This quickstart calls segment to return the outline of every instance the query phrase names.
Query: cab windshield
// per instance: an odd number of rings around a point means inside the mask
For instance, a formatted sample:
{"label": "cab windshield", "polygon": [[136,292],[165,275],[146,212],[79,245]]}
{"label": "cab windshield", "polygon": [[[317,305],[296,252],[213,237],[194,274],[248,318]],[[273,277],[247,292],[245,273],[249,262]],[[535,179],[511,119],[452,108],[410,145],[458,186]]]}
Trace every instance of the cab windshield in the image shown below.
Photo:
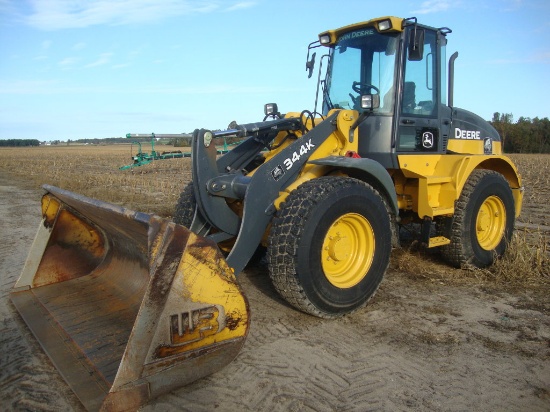
{"label": "cab windshield", "polygon": [[331,53],[331,57],[325,80],[324,101],[324,110],[325,114],[331,109],[352,109],[361,111],[360,106],[360,95],[369,94],[380,94],[380,108],[375,110],[376,114],[393,113],[394,95],[395,59],[399,34],[380,34],[373,28],[364,28],[341,35]]}

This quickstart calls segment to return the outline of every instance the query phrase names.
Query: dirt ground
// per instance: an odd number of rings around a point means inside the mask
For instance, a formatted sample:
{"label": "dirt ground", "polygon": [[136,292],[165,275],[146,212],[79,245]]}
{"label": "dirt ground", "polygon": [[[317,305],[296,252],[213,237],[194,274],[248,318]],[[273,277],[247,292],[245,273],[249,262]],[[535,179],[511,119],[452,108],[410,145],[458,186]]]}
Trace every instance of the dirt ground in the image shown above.
{"label": "dirt ground", "polygon": [[[322,320],[301,313],[288,306],[276,293],[270,283],[266,268],[259,264],[248,268],[239,278],[249,299],[252,315],[251,331],[242,351],[233,363],[213,375],[157,399],[142,407],[142,411],[409,411],[550,411],[550,301],[547,290],[528,289],[511,291],[492,285],[457,285],[417,277],[412,279],[392,268],[388,272],[378,293],[365,309],[335,321]],[[0,332],[0,406],[5,411],[82,411],[82,406],[47,358],[9,300],[9,293],[20,273],[39,223],[40,190],[25,188],[0,170],[0,231],[2,238],[0,249],[0,314],[2,321]]]}

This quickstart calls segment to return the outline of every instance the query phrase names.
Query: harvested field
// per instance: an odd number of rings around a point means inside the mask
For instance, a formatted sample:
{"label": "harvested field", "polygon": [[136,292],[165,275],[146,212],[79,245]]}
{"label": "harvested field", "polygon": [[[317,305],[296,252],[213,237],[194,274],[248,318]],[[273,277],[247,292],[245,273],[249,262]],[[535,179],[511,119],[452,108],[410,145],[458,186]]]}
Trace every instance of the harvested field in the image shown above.
{"label": "harvested field", "polygon": [[[296,311],[279,298],[269,282],[266,268],[259,264],[249,266],[239,278],[250,301],[252,316],[251,332],[242,352],[234,362],[220,372],[162,397],[143,407],[142,411],[263,411],[468,410],[515,410],[550,411],[550,219],[550,155],[512,155],[520,170],[525,188],[525,201],[514,241],[506,258],[489,270],[479,271],[454,270],[443,264],[436,253],[425,251],[412,244],[394,253],[390,269],[378,293],[367,308],[337,321],[320,320]],[[4,239],[0,250],[1,280],[0,311],[3,319],[0,342],[0,403],[4,410],[66,411],[83,409],[42,351],[9,301],[9,293],[21,270],[39,222],[40,185],[46,183],[134,209],[170,217],[181,189],[190,179],[190,158],[165,160],[126,171],[117,168],[131,162],[129,146],[74,146],[25,148],[0,148],[0,229]],[[174,149],[157,147],[159,151]]]}
{"label": "harvested field", "polygon": [[[118,171],[119,167],[131,163],[131,145],[96,146],[92,145],[74,145],[21,148],[0,148],[0,171],[21,177],[33,188],[47,183],[103,200],[148,212],[153,212],[163,216],[168,216],[174,211],[169,208],[176,202],[182,187],[191,177],[191,159],[186,158],[156,161],[150,164],[125,171]],[[512,154],[511,157],[520,170],[525,188],[525,202],[519,222],[534,227],[550,228],[550,155],[522,154]],[[174,150],[173,146],[155,146],[158,152]]]}
{"label": "harvested field", "polygon": [[[185,158],[156,161],[150,164],[120,172],[119,167],[131,164],[131,145],[91,146],[74,145],[72,146],[55,146],[24,148],[0,148],[0,171],[9,172],[13,176],[22,176],[31,187],[39,188],[43,184],[49,184],[80,193],[90,197],[126,206],[136,210],[167,216],[171,215],[182,187],[191,177],[190,158]],[[158,152],[174,150],[173,146],[155,146]]]}
{"label": "harvested field", "polygon": [[539,226],[546,230],[550,230],[550,155],[519,154],[515,154],[510,156],[516,164],[524,180],[525,191],[524,204],[519,222],[523,223],[530,226]]}

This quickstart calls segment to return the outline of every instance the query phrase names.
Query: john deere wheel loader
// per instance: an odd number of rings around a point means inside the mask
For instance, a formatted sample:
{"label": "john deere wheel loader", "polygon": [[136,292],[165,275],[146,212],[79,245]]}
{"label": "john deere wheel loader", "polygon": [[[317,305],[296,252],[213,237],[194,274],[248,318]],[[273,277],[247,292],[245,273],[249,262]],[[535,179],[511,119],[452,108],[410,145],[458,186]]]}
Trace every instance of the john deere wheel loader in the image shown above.
{"label": "john deere wheel loader", "polygon": [[[11,299],[50,357],[88,409],[130,410],[158,395],[209,374],[233,360],[246,338],[250,319],[247,303],[236,279],[260,245],[266,246],[269,274],[277,291],[295,308],[316,316],[333,319],[361,308],[376,291],[388,266],[392,244],[398,241],[398,223],[420,222],[423,240],[428,247],[438,247],[452,266],[488,266],[507,249],[522,202],[522,184],[515,165],[502,154],[502,143],[495,129],[475,114],[453,106],[453,68],[457,53],[446,59],[447,28],[433,28],[418,24],[415,18],[384,17],[321,33],[318,41],[309,45],[306,69],[311,77],[315,63],[314,49],[325,50],[326,76],[319,79],[323,109],[280,114],[275,104],[266,105],[264,120],[253,124],[233,124],[225,131],[195,130],[192,145],[192,181],[183,191],[176,209],[175,223],[47,186],[42,202],[43,219],[22,275],[11,293]],[[224,156],[218,156],[212,139],[234,134],[245,140]]]}

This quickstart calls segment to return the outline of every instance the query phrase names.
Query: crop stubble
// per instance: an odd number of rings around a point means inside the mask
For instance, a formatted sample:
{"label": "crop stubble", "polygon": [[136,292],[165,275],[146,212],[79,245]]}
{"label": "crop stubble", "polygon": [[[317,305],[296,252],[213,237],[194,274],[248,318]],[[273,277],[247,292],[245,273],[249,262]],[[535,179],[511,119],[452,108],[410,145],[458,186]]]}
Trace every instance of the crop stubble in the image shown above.
{"label": "crop stubble", "polygon": [[[0,148],[0,170],[15,176],[24,177],[29,186],[38,187],[43,184],[50,184],[94,198],[128,207],[132,209],[168,217],[173,214],[176,202],[183,187],[191,178],[191,158],[185,158],[155,161],[150,164],[124,171],[119,170],[119,167],[131,163],[131,145],[70,145],[27,148]],[[550,155],[526,154],[510,154],[522,176],[525,192],[522,213],[518,221],[518,228],[529,233],[529,238],[540,247],[541,243],[548,243],[548,232],[550,228]],[[174,147],[164,146],[156,146],[157,151],[171,151]]]}
{"label": "crop stubble", "polygon": [[[124,206],[131,209],[171,218],[182,188],[191,180],[191,158],[185,158],[155,161],[149,164],[122,171],[118,167],[132,163],[131,155],[135,153],[135,146],[125,145],[71,145],[27,148],[0,148],[0,171],[24,178],[29,187],[37,188],[43,184],[50,184],[94,198]],[[550,155],[526,154],[509,155],[519,168],[525,190],[522,213],[516,224],[516,231],[508,259],[486,271],[478,271],[474,273],[451,269],[430,251],[411,251],[405,244],[405,250],[395,252],[392,261],[394,266],[412,275],[438,279],[444,277],[447,281],[476,283],[495,280],[521,287],[527,284],[535,286],[541,283],[550,284],[550,177]],[[170,146],[157,145],[156,150],[160,152],[175,150]]]}
{"label": "crop stubble", "polygon": [[[378,294],[368,308],[338,322],[327,322],[304,315],[288,307],[276,296],[265,275],[265,268],[253,267],[240,277],[253,309],[253,324],[248,341],[238,359],[222,371],[161,398],[144,407],[144,411],[167,410],[316,410],[344,410],[355,411],[371,409],[404,410],[548,410],[550,399],[548,388],[549,329],[548,280],[542,287],[518,289],[510,294],[495,284],[485,282],[477,285],[453,283],[450,275],[456,271],[412,251],[403,259],[409,263],[418,256],[418,266],[407,269],[392,267]],[[23,183],[33,190],[46,183],[138,210],[170,216],[182,188],[190,179],[190,159],[167,160],[122,172],[117,168],[130,162],[130,146],[64,146],[23,149],[0,149],[0,177],[13,176],[17,187]],[[78,404],[35,343],[29,346],[19,339],[20,333],[28,334],[11,315],[4,321],[2,362],[4,371],[0,376],[2,403],[12,410],[31,409],[35,410],[78,409]],[[548,226],[550,155],[512,155],[523,177],[526,190],[524,212],[519,220],[520,232],[544,232]],[[10,276],[2,290],[3,300],[17,275],[20,256],[6,249],[4,259]],[[5,219],[8,244],[20,238],[26,246],[32,241],[32,230],[14,234],[19,224],[11,219]],[[13,313],[7,304],[2,302],[3,313]],[[35,191],[24,191],[25,200],[31,198]]]}

